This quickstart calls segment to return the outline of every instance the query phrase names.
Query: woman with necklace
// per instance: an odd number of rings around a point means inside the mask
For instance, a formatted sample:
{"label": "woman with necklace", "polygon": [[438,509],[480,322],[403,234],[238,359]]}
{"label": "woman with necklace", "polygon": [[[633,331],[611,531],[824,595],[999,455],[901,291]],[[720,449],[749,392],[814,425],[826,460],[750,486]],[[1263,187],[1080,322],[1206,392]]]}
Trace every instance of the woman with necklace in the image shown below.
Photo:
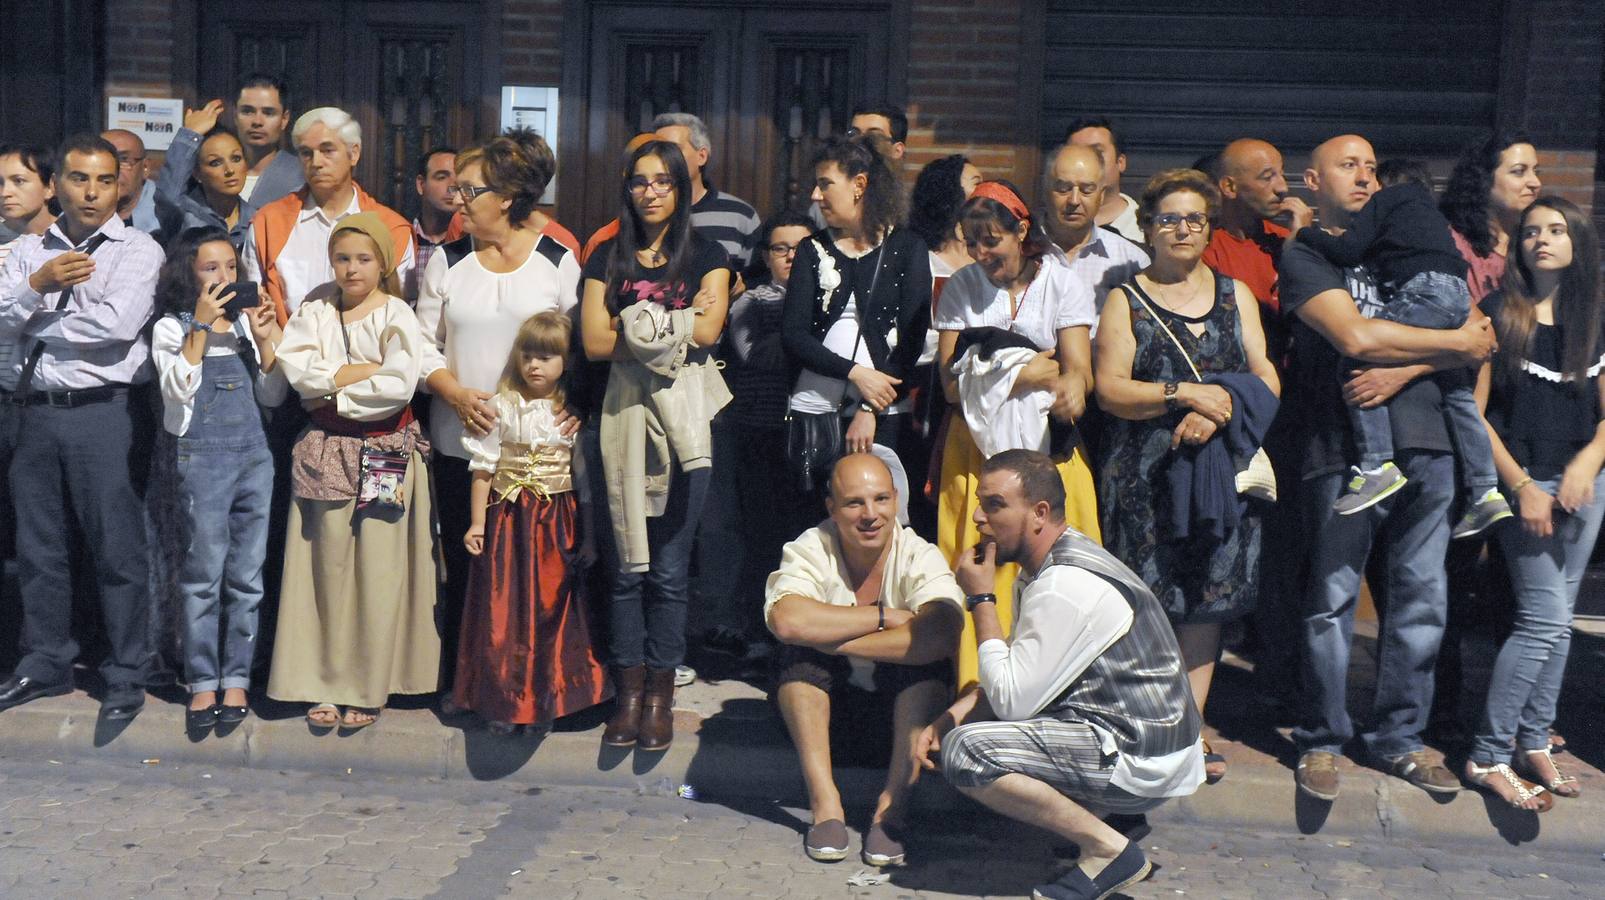
{"label": "woman with necklace", "polygon": [[[799,246],[787,290],[782,331],[783,344],[798,370],[788,403],[788,440],[801,433],[801,422],[816,441],[841,435],[832,447],[814,446],[802,488],[822,491],[834,460],[845,452],[864,452],[876,443],[896,451],[909,407],[906,399],[930,322],[931,277],[926,243],[910,229],[899,228],[905,200],[896,177],[869,137],[828,140],[816,157],[814,198],[827,226]],[[793,447],[792,467],[800,469],[798,455]],[[908,484],[905,471],[899,483]]]}
{"label": "woman with necklace", "polygon": [[[1055,250],[1013,184],[989,180],[978,185],[960,210],[958,225],[972,263],[951,276],[937,302],[935,326],[939,333],[938,367],[947,401],[952,404],[942,456],[937,543],[951,565],[982,538],[973,521],[982,464],[988,456],[1009,448],[1053,452],[1066,488],[1066,520],[1071,526],[1097,541],[1100,535],[1093,477],[1074,427],[1083,414],[1092,384],[1091,327],[1098,320],[1092,293]],[[1018,363],[1011,383],[997,382],[1001,369],[980,361],[981,347],[967,355],[956,352],[961,344],[990,342],[1008,343]],[[1019,567],[1000,566],[995,588],[1000,618],[1007,630],[1013,621],[1012,586]],[[977,659],[973,634],[959,643],[958,671],[960,691],[975,683]],[[1069,440],[1050,441],[1050,419]],[[996,413],[1018,407],[1022,415],[1005,419]],[[1004,386],[988,391],[984,386],[995,381]]]}
{"label": "woman with necklace", "polygon": [[274,699],[312,703],[306,718],[313,727],[359,729],[375,722],[389,695],[433,693],[439,681],[440,637],[436,626],[437,552],[427,456],[430,448],[409,406],[419,381],[424,342],[414,311],[398,296],[397,255],[387,224],[371,211],[342,218],[331,235],[328,249],[335,278],[328,294],[309,296],[287,323],[277,356],[279,366],[310,412],[310,422],[292,448],[293,501],[289,515],[280,604],[268,693]]}
{"label": "woman with necklace", "polygon": [[[1214,182],[1197,170],[1170,170],[1155,175],[1144,191],[1139,213],[1154,261],[1122,287],[1111,290],[1101,312],[1095,350],[1096,393],[1100,406],[1110,416],[1102,447],[1099,493],[1105,545],[1150,585],[1171,619],[1188,673],[1196,706],[1203,712],[1219,649],[1220,627],[1252,610],[1258,582],[1260,520],[1254,505],[1221,539],[1200,528],[1181,540],[1169,531],[1170,500],[1165,491],[1167,470],[1177,456],[1221,438],[1234,413],[1232,394],[1219,385],[1202,383],[1208,377],[1229,373],[1251,373],[1277,394],[1280,382],[1267,354],[1257,301],[1244,283],[1216,274],[1200,261],[1220,202]],[[1225,761],[1205,744],[1206,770],[1211,783],[1225,776]]]}
{"label": "woman with necklace", "polygon": [[707,492],[711,462],[711,419],[731,396],[710,356],[726,320],[731,269],[721,246],[694,233],[690,225],[691,185],[684,157],[676,144],[653,139],[628,154],[621,188],[618,236],[597,247],[584,266],[581,308],[582,341],[587,358],[610,363],[601,413],[600,441],[617,565],[612,591],[609,647],[618,703],[602,737],[605,744],[651,751],[666,750],[673,738],[674,669],[684,660],[691,546]]}

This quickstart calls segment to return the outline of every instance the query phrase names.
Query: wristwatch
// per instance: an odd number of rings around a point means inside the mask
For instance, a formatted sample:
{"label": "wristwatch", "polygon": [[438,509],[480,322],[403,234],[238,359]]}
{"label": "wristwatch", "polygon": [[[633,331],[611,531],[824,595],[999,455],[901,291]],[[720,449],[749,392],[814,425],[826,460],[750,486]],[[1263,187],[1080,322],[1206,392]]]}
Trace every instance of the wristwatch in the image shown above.
{"label": "wristwatch", "polygon": [[967,610],[973,613],[977,605],[985,603],[991,603],[995,604],[997,600],[995,593],[988,592],[967,596],[965,601]]}
{"label": "wristwatch", "polygon": [[1163,384],[1163,396],[1166,407],[1170,410],[1174,410],[1179,406],[1178,401],[1177,394],[1179,387],[1179,383],[1175,381],[1168,381]]}

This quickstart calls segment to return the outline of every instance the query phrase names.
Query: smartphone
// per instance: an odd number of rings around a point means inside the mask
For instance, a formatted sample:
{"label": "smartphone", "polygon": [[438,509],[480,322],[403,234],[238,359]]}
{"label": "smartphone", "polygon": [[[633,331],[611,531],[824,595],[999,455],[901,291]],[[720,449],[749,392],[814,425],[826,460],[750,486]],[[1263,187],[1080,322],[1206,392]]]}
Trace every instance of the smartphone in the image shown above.
{"label": "smartphone", "polygon": [[233,292],[234,296],[225,303],[222,313],[225,318],[232,320],[237,318],[242,312],[260,305],[258,283],[246,281],[230,283],[224,288],[223,293]]}

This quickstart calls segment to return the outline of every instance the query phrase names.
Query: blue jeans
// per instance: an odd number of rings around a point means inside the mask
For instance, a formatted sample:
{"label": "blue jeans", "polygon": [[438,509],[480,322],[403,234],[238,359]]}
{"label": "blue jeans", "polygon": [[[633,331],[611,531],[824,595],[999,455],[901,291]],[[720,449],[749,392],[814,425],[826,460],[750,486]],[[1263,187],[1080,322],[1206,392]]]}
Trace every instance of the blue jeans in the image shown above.
{"label": "blue jeans", "polygon": [[205,356],[192,418],[187,433],[176,441],[179,501],[187,513],[188,547],[178,580],[186,618],[184,641],[185,679],[191,693],[248,687],[258,631],[258,612],[263,596],[263,577],[275,470],[250,376],[238,356]]}
{"label": "blue jeans", "polygon": [[1365,563],[1373,549],[1383,554],[1386,607],[1382,615],[1373,729],[1361,736],[1372,755],[1389,759],[1423,748],[1420,734],[1427,722],[1432,700],[1434,667],[1446,622],[1447,580],[1443,563],[1450,539],[1448,513],[1454,494],[1454,459],[1448,454],[1406,451],[1397,460],[1409,481],[1405,488],[1363,514],[1339,517],[1330,508],[1343,488],[1344,475],[1340,472],[1308,479],[1303,495],[1310,551],[1303,633],[1301,725],[1292,735],[1301,753],[1314,750],[1336,753],[1356,734],[1346,706],[1346,689],[1355,610]]}
{"label": "blue jeans", "polygon": [[[1510,761],[1513,745],[1522,750],[1542,750],[1549,745],[1548,729],[1554,720],[1570,648],[1573,613],[1579,588],[1605,514],[1605,476],[1596,478],[1594,502],[1572,515],[1555,506],[1553,535],[1546,538],[1536,538],[1515,522],[1504,525],[1498,533],[1509,569],[1516,600],[1515,628],[1498,653],[1492,674],[1483,720],[1474,739],[1470,759],[1483,766]],[[1559,477],[1536,483],[1548,493],[1558,492]]]}
{"label": "blue jeans", "polygon": [[[1445,420],[1461,466],[1462,480],[1473,501],[1498,484],[1489,439],[1474,399],[1472,379],[1467,371],[1455,370],[1434,374],[1442,392]],[[1465,280],[1445,273],[1423,272],[1394,290],[1389,301],[1374,317],[1415,327],[1442,330],[1459,328],[1464,324],[1470,309],[1469,289]],[[1370,409],[1348,408],[1361,467],[1372,471],[1394,457],[1390,415],[1386,405]]]}
{"label": "blue jeans", "polygon": [[675,470],[664,514],[646,520],[651,565],[646,573],[616,571],[612,590],[610,650],[611,662],[618,667],[628,667],[644,663],[652,668],[665,669],[680,665],[685,658],[690,556],[711,476],[709,467],[689,471]]}

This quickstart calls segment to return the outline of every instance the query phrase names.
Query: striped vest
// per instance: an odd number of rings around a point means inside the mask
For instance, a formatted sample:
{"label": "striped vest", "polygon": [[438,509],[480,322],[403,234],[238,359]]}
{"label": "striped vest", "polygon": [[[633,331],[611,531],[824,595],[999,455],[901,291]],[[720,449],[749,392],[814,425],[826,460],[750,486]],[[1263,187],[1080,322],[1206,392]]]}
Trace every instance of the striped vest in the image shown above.
{"label": "striped vest", "polygon": [[[1057,564],[1084,569],[1110,583],[1132,608],[1133,620],[1128,632],[1094,660],[1063,694],[1044,709],[1046,715],[1063,720],[1086,721],[1113,736],[1122,755],[1141,758],[1160,757],[1198,743],[1202,721],[1194,703],[1173,629],[1152,592],[1135,573],[1095,542],[1070,527],[1055,543],[1038,574]],[[1031,584],[1021,594],[1021,608],[1031,602]]]}

